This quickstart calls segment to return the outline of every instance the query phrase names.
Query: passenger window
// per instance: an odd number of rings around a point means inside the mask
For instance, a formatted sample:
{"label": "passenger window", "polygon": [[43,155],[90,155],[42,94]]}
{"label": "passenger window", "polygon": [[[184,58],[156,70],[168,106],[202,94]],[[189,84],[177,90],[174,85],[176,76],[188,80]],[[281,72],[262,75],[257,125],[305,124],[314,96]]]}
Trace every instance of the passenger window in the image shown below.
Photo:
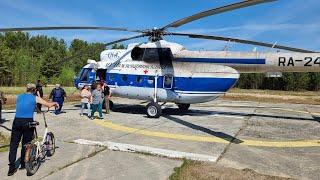
{"label": "passenger window", "polygon": [[110,74],[109,76],[109,80],[112,81],[114,80],[114,74]]}
{"label": "passenger window", "polygon": [[84,69],[80,78],[80,81],[88,81],[89,70],[91,69]]}
{"label": "passenger window", "polygon": [[150,76],[148,79],[148,83],[150,84],[153,84],[154,82],[154,77]]}
{"label": "passenger window", "polygon": [[128,79],[128,75],[124,74],[123,76],[122,74],[122,79],[123,81],[127,81]]}
{"label": "passenger window", "polygon": [[136,82],[139,83],[143,82],[142,81],[142,77],[141,76],[137,76],[136,78]]}

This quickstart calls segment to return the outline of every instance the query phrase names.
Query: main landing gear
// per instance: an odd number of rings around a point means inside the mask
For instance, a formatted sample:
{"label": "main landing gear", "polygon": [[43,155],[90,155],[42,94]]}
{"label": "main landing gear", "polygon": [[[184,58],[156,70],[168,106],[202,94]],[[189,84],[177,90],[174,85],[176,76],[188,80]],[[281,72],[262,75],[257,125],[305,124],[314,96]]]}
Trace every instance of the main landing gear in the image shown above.
{"label": "main landing gear", "polygon": [[190,104],[177,104],[178,107],[180,111],[184,112],[188,111],[188,110],[190,106]]}
{"label": "main landing gear", "polygon": [[155,84],[153,97],[153,101],[150,102],[146,107],[146,113],[149,118],[158,118],[162,115],[162,111],[161,107],[157,102],[157,81],[158,77],[157,72],[154,80],[154,82]]}
{"label": "main landing gear", "polygon": [[147,110],[147,116],[150,118],[159,118],[161,116],[162,112],[161,106],[157,103],[155,102],[151,102],[146,106]]}

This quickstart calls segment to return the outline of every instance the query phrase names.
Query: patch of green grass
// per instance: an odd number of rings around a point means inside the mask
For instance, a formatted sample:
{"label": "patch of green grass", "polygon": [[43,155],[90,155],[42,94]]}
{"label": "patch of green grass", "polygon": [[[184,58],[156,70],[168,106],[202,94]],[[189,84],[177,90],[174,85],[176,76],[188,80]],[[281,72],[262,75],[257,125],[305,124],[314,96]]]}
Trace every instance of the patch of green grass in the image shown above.
{"label": "patch of green grass", "polygon": [[238,179],[255,180],[259,179],[268,180],[289,180],[290,178],[274,176],[268,175],[260,174],[251,169],[236,169],[219,165],[215,163],[205,162],[192,161],[188,160],[184,160],[182,165],[179,167],[174,168],[174,172],[173,173],[169,178],[171,180],[192,180],[197,179],[206,180],[217,179],[215,180],[234,179]]}
{"label": "patch of green grass", "polygon": [[173,174],[172,173],[169,177],[169,180],[180,180],[182,179],[182,175],[183,171],[186,167],[191,165],[192,164],[196,162],[184,159],[182,165],[180,167],[176,167],[172,170],[174,171]]}

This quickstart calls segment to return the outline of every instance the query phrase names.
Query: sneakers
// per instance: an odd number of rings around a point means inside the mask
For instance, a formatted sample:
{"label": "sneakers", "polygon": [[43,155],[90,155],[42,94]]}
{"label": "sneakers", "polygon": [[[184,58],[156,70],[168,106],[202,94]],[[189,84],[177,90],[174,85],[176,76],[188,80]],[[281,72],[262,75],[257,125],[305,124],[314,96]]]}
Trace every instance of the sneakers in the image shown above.
{"label": "sneakers", "polygon": [[85,115],[81,114],[80,116],[83,117]]}
{"label": "sneakers", "polygon": [[17,171],[17,169],[13,166],[9,166],[9,170],[7,175],[10,176],[14,175]]}

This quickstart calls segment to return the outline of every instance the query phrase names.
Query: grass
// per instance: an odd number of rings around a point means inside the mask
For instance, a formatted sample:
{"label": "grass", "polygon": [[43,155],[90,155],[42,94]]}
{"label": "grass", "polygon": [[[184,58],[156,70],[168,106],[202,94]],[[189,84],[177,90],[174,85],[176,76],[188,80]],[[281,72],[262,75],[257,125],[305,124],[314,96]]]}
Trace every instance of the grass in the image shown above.
{"label": "grass", "polygon": [[298,96],[302,95],[305,96],[320,96],[320,91],[287,91],[273,90],[269,90],[251,89],[244,89],[234,88],[230,90],[229,93],[248,93],[259,94],[276,95],[281,95]]}
{"label": "grass", "polygon": [[217,179],[215,180],[224,179],[231,179],[238,180],[245,179],[254,180],[258,179],[269,180],[286,180],[290,178],[287,178],[279,177],[260,174],[250,169],[241,169],[243,170],[224,167],[213,163],[201,162],[186,160],[184,160],[182,165],[179,167],[174,168],[174,172],[173,173],[169,178],[171,180],[190,180],[197,179],[206,180]]}
{"label": "grass", "polygon": [[320,91],[286,91],[266,90],[246,89],[242,89],[234,88],[229,91],[226,95],[221,97],[223,99],[235,100],[250,101],[266,102],[273,103],[286,103],[305,104],[320,105]]}

